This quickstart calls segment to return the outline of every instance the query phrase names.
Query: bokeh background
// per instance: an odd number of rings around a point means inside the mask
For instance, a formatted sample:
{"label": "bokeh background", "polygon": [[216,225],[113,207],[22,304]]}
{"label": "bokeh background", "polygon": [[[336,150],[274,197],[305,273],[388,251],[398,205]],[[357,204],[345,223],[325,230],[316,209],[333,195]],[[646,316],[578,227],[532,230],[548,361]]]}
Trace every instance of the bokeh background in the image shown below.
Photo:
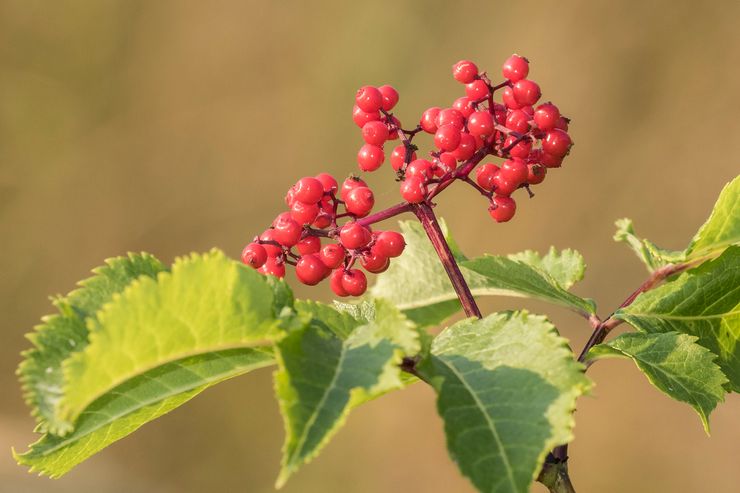
{"label": "bokeh background", "polygon": [[[604,315],[645,278],[645,270],[626,248],[611,241],[614,219],[632,216],[640,232],[665,247],[682,248],[709,212],[720,187],[740,171],[739,38],[740,1],[521,2],[330,2],[66,1],[0,0],[0,483],[0,492],[271,492],[284,433],[272,394],[270,369],[224,383],[99,454],[59,481],[35,477],[13,463],[9,446],[23,449],[35,436],[14,375],[20,351],[29,345],[23,336],[50,308],[47,295],[66,292],[104,258],[132,251],[148,250],[167,262],[185,253],[219,247],[233,256],[281,210],[284,192],[298,177],[328,171],[343,176],[353,170],[361,138],[349,115],[357,86],[391,83],[402,93],[397,115],[411,124],[427,106],[448,104],[462,92],[448,70],[459,58],[471,58],[495,75],[506,56],[516,51],[532,59],[531,75],[573,121],[574,150],[563,169],[550,173],[532,201],[522,199],[516,219],[507,225],[493,224],[480,197],[458,186],[443,196],[438,209],[468,255],[573,246],[584,254],[590,267],[577,292],[597,299]],[[693,410],[654,391],[630,362],[604,361],[588,372],[597,384],[593,396],[580,400],[571,469],[578,492],[736,492],[740,478],[740,400],[734,395],[712,415],[713,435],[707,438]],[[420,385],[360,407],[323,454],[288,483],[285,493],[473,492],[447,457],[431,390]],[[525,307],[548,314],[578,349],[590,332],[581,320],[558,308],[506,298],[481,301],[485,310]],[[387,168],[369,177],[381,205],[397,201],[397,188]],[[329,299],[326,286],[297,293]]]}

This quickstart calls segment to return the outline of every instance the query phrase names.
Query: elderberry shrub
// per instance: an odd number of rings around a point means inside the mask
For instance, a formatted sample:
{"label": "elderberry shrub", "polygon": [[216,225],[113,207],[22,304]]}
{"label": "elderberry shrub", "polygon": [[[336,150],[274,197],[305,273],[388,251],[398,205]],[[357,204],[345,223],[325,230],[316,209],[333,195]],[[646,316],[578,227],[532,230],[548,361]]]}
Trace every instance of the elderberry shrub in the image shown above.
{"label": "elderberry shrub", "polygon": [[[518,205],[512,195],[523,187],[532,198],[530,187],[543,182],[549,168],[559,168],[573,145],[568,132],[569,121],[551,101],[538,104],[541,98],[541,87],[529,77],[529,60],[516,54],[509,57],[502,66],[503,81],[496,84],[470,60],[461,60],[452,66],[453,78],[464,85],[465,93],[448,107],[431,107],[424,111],[416,128],[406,130],[391,112],[399,101],[399,93],[390,85],[361,87],[356,94],[351,118],[360,129],[363,143],[357,154],[358,167],[363,173],[381,169],[385,161],[386,143],[394,141],[389,160],[400,186],[400,195],[407,206],[429,202],[455,180],[467,183],[488,199],[488,213],[497,222],[508,222],[515,214]],[[245,247],[242,253],[242,261],[262,273],[284,277],[287,265],[294,266],[297,279],[306,285],[315,285],[328,278],[331,289],[338,296],[361,296],[367,288],[366,274],[356,266],[376,275],[388,269],[391,258],[400,256],[405,246],[403,235],[392,231],[372,231],[371,226],[375,221],[370,215],[375,204],[374,193],[364,180],[352,174],[340,184],[327,172],[313,177],[303,177],[288,191],[285,201],[290,211],[279,214],[270,227]],[[426,157],[418,158],[414,139],[423,132],[432,135],[432,148]],[[502,163],[483,162],[487,156],[501,159]],[[468,177],[475,170],[475,180]]]}

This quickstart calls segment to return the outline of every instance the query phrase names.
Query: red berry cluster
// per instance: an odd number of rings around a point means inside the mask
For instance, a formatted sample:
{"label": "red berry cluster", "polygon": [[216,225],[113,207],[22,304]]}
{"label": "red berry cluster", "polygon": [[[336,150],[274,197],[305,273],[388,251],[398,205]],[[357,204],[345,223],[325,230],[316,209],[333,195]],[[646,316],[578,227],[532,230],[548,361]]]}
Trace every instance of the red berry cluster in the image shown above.
{"label": "red berry cluster", "polygon": [[[367,288],[367,279],[363,271],[354,267],[357,262],[368,272],[381,273],[387,269],[391,258],[399,256],[404,250],[405,242],[401,234],[391,231],[374,231],[357,220],[369,215],[374,205],[374,193],[361,178],[351,176],[344,181],[340,189],[337,180],[329,174],[323,173],[313,177],[302,177],[288,192],[285,200],[290,210],[277,216],[270,227],[245,247],[241,256],[243,262],[264,274],[285,277],[286,264],[294,266],[297,279],[303,284],[314,285],[329,277],[333,292],[339,296],[361,296]],[[350,220],[338,227],[337,220],[343,218]],[[322,246],[322,238],[335,240]],[[345,211],[340,213],[340,205]]]}

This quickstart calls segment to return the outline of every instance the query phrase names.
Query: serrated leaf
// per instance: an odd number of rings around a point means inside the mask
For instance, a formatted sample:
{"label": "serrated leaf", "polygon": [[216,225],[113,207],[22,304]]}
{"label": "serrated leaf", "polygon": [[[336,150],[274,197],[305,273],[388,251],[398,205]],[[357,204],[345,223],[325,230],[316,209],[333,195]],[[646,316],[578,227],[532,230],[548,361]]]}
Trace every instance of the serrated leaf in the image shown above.
{"label": "serrated leaf", "polygon": [[717,363],[728,378],[733,391],[740,391],[740,284],[740,247],[733,246],[726,249],[722,255],[682,274],[671,282],[642,294],[630,305],[617,311],[614,316],[627,322],[642,331],[650,333],[678,332],[698,337],[698,343],[719,356]]}
{"label": "serrated leaf", "polygon": [[54,304],[60,313],[42,318],[43,323],[27,336],[33,344],[33,348],[23,352],[24,359],[17,370],[27,402],[38,422],[38,430],[61,434],[70,432],[72,424],[57,416],[57,406],[62,395],[63,383],[62,362],[72,354],[83,349],[87,345],[88,333],[85,318],[93,316],[102,306],[139,276],[154,277],[165,268],[157,259],[147,253],[135,254],[131,253],[126,257],[117,257],[106,260],[104,265],[93,270],[94,276],[79,283],[79,287],[66,296],[54,300]]}
{"label": "serrated leaf", "polygon": [[99,312],[96,319],[88,319],[90,333],[88,346],[65,361],[63,366],[66,387],[59,407],[63,417],[72,423],[91,403],[125,382],[144,375],[163,365],[195,355],[230,349],[271,345],[281,334],[280,323],[275,314],[279,312],[275,305],[273,288],[262,275],[215,250],[209,253],[175,260],[171,273],[160,273],[156,279],[140,278],[134,281]]}
{"label": "serrated leaf", "polygon": [[632,359],[653,385],[671,398],[687,403],[693,407],[699,415],[707,433],[709,433],[709,414],[724,398],[723,384],[727,383],[727,379],[720,369],[714,362],[716,355],[697,343],[696,337],[674,332],[648,334],[644,333],[626,333],[608,342],[592,347],[587,356],[591,360],[613,357],[623,357]]}
{"label": "serrated leaf", "polygon": [[24,454],[13,454],[19,463],[30,467],[30,471],[56,478],[65,474],[74,467],[102,449],[135,431],[144,424],[182,405],[207,388],[222,381],[274,363],[271,350],[246,348],[213,352],[166,364],[122,384],[88,406],[78,419],[74,431],[63,437],[47,433]]}
{"label": "serrated leaf", "polygon": [[487,493],[525,493],[538,473],[548,451],[572,439],[573,415],[576,398],[590,389],[590,382],[583,373],[584,367],[576,362],[566,342],[544,317],[519,312],[515,313],[496,313],[480,320],[468,319],[449,327],[436,338],[432,346],[432,356],[418,368],[424,378],[432,383],[438,394],[437,408],[444,422],[449,453],[464,475],[468,477],[479,491]]}
{"label": "serrated leaf", "polygon": [[682,262],[686,260],[686,256],[685,251],[674,251],[662,249],[658,247],[653,243],[646,239],[638,237],[635,232],[632,219],[623,218],[616,221],[617,230],[614,236],[614,241],[627,243],[633,250],[638,257],[646,266],[650,272],[669,264]]}
{"label": "serrated leaf", "polygon": [[325,305],[309,302],[295,303],[299,313],[309,313],[312,318],[310,324],[301,329],[290,332],[276,347],[279,370],[275,374],[276,393],[285,424],[286,433],[281,470],[277,483],[278,488],[303,464],[315,457],[342,425],[352,408],[376,396],[404,385],[398,366],[403,355],[415,355],[420,348],[417,334],[412,325],[396,308],[383,300],[375,300],[372,309],[366,305],[357,309],[358,318]]}
{"label": "serrated leaf", "polygon": [[[445,224],[441,221],[442,228],[466,280],[474,295],[528,296],[556,303],[581,312],[593,313],[594,309],[593,301],[582,299],[568,292],[557,280],[564,282],[568,287],[582,277],[584,268],[581,255],[571,250],[565,250],[559,254],[552,249],[544,258],[530,251],[506,257],[487,256],[469,260],[461,253],[449,236]],[[372,296],[392,300],[412,321],[422,326],[435,325],[462,309],[454,290],[442,266],[421,225],[417,222],[403,221],[400,226],[407,244],[404,254],[394,261],[371,289]]]}

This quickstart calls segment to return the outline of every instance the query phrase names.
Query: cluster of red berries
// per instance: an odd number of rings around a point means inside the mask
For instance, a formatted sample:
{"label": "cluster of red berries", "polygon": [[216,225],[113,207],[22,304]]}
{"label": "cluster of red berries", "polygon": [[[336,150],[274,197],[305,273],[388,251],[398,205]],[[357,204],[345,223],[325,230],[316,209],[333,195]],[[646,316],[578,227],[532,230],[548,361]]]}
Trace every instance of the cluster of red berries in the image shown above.
{"label": "cluster of red berries", "polygon": [[[464,60],[452,65],[453,78],[465,85],[465,96],[456,99],[449,108],[432,107],[423,112],[418,126],[410,131],[402,129],[399,120],[390,112],[399,100],[398,92],[391,86],[365,86],[357,90],[352,120],[361,128],[365,143],[358,152],[358,163],[361,171],[374,171],[380,168],[385,159],[384,143],[401,138],[402,143],[393,148],[390,158],[391,165],[401,182],[400,191],[402,198],[412,204],[428,201],[446,186],[445,182],[461,179],[473,185],[490,200],[489,213],[497,222],[505,222],[512,218],[517,207],[511,193],[520,188],[528,188],[543,181],[549,168],[559,167],[573,144],[567,132],[569,120],[561,115],[558,107],[548,101],[535,107],[541,96],[539,84],[527,78],[530,64],[527,59],[513,54],[501,67],[505,81],[494,86],[486,74],[480,72],[473,62]],[[410,142],[420,130],[432,134],[435,148],[429,155],[429,159],[417,159],[417,147]],[[501,165],[486,163],[477,168],[475,182],[467,178],[470,172],[487,154],[506,159]],[[494,92],[501,90],[501,102],[494,102]],[[469,165],[456,172],[464,163]]]}
{"label": "cluster of red berries", "polygon": [[[293,265],[299,282],[313,286],[330,277],[330,287],[337,296],[361,296],[367,288],[367,278],[363,271],[354,267],[357,262],[368,272],[381,273],[387,269],[391,259],[402,254],[406,242],[401,234],[391,231],[373,231],[359,220],[370,213],[374,205],[374,193],[361,178],[351,176],[344,181],[340,189],[337,180],[329,174],[323,173],[313,177],[302,177],[288,192],[285,200],[290,210],[277,216],[270,227],[245,247],[241,256],[243,262],[264,274],[285,277],[286,265]],[[345,224],[338,226],[337,219],[349,218]],[[322,237],[333,241],[322,246]],[[339,211],[340,206],[344,207],[344,213]]]}

